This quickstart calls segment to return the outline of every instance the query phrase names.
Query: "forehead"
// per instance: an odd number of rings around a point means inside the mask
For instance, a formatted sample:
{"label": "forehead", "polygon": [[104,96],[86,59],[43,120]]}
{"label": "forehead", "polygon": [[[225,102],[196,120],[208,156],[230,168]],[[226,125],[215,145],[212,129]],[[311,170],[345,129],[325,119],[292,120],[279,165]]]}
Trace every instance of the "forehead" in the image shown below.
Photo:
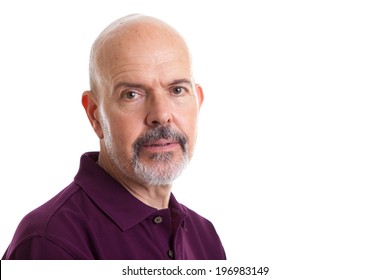
{"label": "forehead", "polygon": [[[191,65],[190,56],[187,47],[182,39],[174,34],[148,31],[143,33],[138,30],[135,32],[123,32],[116,34],[105,40],[104,44],[100,49],[98,60],[99,67],[101,71],[99,71],[105,80],[116,80],[118,76],[135,75],[139,75],[146,78],[148,75],[153,76],[157,75],[161,78],[180,75],[191,76]],[[181,77],[171,77],[176,79]]]}
{"label": "forehead", "polygon": [[108,62],[105,71],[105,81],[108,82],[107,86],[114,86],[116,83],[124,81],[139,83],[152,86],[155,83],[164,84],[169,83],[173,80],[182,79],[191,79],[191,72],[188,59],[179,53],[170,51],[163,52],[149,52],[137,55],[133,55],[133,53],[125,53],[119,54],[113,59]]}

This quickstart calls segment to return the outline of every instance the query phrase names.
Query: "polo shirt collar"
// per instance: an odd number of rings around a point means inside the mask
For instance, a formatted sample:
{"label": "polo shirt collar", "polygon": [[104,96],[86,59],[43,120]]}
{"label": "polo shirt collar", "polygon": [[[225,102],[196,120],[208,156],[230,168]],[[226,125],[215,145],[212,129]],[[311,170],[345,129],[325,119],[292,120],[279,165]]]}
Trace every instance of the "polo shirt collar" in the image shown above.
{"label": "polo shirt collar", "polygon": [[[90,152],[82,155],[80,162],[80,167],[74,181],[80,186],[94,203],[121,228],[122,231],[127,230],[138,224],[154,213],[158,211],[158,210],[145,204],[136,198],[129,192],[118,182],[102,168],[96,163],[98,158],[99,152]],[[172,208],[186,216],[188,210],[176,201],[172,193],[171,195],[169,204],[169,208]]]}

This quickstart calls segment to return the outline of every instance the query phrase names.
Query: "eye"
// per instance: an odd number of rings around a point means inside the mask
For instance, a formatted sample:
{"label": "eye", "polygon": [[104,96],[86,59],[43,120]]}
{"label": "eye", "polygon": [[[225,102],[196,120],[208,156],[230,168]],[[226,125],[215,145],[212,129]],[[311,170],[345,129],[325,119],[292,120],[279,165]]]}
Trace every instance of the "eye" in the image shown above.
{"label": "eye", "polygon": [[133,100],[139,98],[140,96],[140,94],[134,91],[126,91],[125,93],[124,91],[123,97],[127,99]]}
{"label": "eye", "polygon": [[172,93],[175,95],[181,95],[185,93],[187,91],[186,88],[180,86],[176,86],[178,87],[174,87],[172,90]]}

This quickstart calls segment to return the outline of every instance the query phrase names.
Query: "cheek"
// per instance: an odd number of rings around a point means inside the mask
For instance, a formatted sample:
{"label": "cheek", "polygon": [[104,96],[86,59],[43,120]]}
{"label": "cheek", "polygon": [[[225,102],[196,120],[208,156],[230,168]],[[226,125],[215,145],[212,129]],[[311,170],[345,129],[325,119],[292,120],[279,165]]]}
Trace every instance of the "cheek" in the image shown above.
{"label": "cheek", "polygon": [[196,141],[197,129],[197,119],[198,113],[197,115],[197,110],[193,110],[189,111],[186,111],[182,116],[179,121],[179,125],[183,132],[189,139],[190,143],[188,144],[192,145]]}
{"label": "cheek", "polygon": [[109,130],[113,144],[119,148],[117,149],[124,150],[128,150],[132,145],[136,139],[137,139],[141,132],[139,122],[130,116],[123,114],[119,114],[111,113],[110,117],[107,119]]}

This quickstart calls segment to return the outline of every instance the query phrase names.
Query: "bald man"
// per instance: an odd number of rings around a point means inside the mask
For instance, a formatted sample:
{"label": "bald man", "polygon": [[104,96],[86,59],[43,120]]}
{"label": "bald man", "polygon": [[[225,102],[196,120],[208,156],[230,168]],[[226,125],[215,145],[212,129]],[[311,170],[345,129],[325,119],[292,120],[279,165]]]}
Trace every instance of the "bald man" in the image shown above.
{"label": "bald man", "polygon": [[82,102],[89,120],[100,142],[100,152],[85,153],[81,158],[79,170],[72,183],[52,199],[27,215],[20,223],[3,259],[172,259],[225,259],[225,252],[213,225],[207,220],[178,202],[171,193],[172,183],[182,172],[192,157],[196,140],[197,118],[203,99],[202,88],[193,81],[190,53],[185,42],[174,29],[158,19],[140,15],[131,15],[113,22],[98,37],[92,47],[90,59],[90,90],[83,93]]}

